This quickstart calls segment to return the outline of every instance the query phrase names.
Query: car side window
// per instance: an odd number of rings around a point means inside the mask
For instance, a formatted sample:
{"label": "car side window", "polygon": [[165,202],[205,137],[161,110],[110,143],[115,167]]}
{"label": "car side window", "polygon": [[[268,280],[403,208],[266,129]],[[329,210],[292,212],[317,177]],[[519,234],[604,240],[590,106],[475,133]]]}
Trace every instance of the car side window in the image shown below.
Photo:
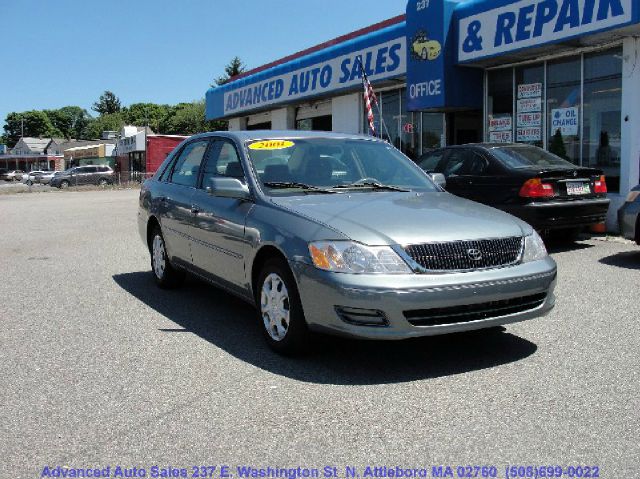
{"label": "car side window", "polygon": [[463,174],[463,168],[465,161],[469,155],[469,153],[467,150],[459,149],[453,149],[449,151],[446,163],[442,172],[446,177],[453,175],[459,175]]}
{"label": "car side window", "polygon": [[84,173],[96,173],[98,169],[96,168],[98,167],[86,167]]}
{"label": "car side window", "polygon": [[208,145],[208,140],[202,140],[200,141],[195,141],[185,146],[175,164],[171,176],[170,182],[176,184],[186,186],[195,187],[197,183],[200,166]]}
{"label": "car side window", "polygon": [[434,172],[439,164],[443,157],[443,150],[438,150],[426,154],[422,156],[418,162],[418,166],[419,166],[424,170],[428,172]]}
{"label": "car side window", "polygon": [[243,182],[246,182],[244,173],[237,150],[231,141],[219,139],[215,141],[203,166],[203,170],[201,187],[205,188],[210,185],[210,180],[215,177],[229,177],[238,179]]}
{"label": "car side window", "polygon": [[490,173],[490,165],[488,160],[482,156],[474,152],[466,159],[463,170],[463,174],[473,176],[481,176]]}

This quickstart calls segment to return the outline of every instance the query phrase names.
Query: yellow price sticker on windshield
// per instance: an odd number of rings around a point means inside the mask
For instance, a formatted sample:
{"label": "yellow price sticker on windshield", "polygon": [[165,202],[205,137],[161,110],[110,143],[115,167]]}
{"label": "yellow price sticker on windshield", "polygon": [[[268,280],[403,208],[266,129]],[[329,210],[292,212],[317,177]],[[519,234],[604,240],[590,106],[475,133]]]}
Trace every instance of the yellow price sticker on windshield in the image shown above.
{"label": "yellow price sticker on windshield", "polygon": [[264,141],[260,141],[253,143],[249,145],[249,149],[256,150],[277,150],[284,149],[292,147],[295,143],[291,141],[285,140],[268,140]]}

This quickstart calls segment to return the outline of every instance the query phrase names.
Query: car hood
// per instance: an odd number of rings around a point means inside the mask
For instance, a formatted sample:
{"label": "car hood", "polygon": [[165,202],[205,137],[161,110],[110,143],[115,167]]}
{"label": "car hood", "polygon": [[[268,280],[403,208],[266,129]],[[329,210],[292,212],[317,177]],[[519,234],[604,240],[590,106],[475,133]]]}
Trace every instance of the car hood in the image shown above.
{"label": "car hood", "polygon": [[438,242],[529,235],[533,229],[527,224],[508,214],[487,206],[454,196],[445,192],[357,192],[328,195],[312,194],[304,196],[272,197],[271,202],[291,212],[328,226],[355,241],[370,245],[412,244],[428,242]]}

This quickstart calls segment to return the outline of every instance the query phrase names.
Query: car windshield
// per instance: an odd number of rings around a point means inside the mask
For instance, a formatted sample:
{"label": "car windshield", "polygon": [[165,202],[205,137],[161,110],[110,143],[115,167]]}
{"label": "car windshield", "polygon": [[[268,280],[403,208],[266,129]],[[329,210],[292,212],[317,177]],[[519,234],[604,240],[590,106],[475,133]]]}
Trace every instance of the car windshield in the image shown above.
{"label": "car windshield", "polygon": [[513,147],[495,147],[490,150],[496,158],[511,168],[575,168],[575,165],[543,149],[531,146],[517,146]]}
{"label": "car windshield", "polygon": [[249,157],[264,190],[271,195],[381,190],[386,191],[439,191],[426,174],[395,148],[386,143],[360,139],[314,138],[293,138],[285,139],[253,141],[248,143]]}

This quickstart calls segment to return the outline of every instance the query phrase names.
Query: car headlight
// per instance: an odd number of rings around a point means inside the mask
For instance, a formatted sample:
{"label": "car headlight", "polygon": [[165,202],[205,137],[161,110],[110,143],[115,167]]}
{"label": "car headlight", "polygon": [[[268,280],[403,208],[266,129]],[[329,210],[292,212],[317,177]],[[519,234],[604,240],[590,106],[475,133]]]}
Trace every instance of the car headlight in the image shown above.
{"label": "car headlight", "polygon": [[388,246],[367,246],[349,241],[317,241],[309,244],[309,250],[313,263],[317,268],[328,271],[345,273],[368,274],[394,274],[411,273],[411,270],[401,257]]}
{"label": "car headlight", "polygon": [[548,256],[546,248],[542,239],[539,234],[535,231],[530,235],[525,237],[524,253],[523,255],[522,262],[525,263],[529,262],[543,259]]}

